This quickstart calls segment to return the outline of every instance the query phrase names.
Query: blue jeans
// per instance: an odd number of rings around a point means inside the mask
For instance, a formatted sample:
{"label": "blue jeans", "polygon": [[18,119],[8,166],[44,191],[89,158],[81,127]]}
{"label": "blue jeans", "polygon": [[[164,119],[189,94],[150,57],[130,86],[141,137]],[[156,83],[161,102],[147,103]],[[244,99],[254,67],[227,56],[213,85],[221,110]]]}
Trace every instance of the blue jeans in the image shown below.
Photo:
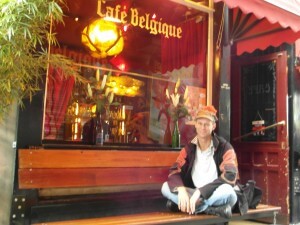
{"label": "blue jeans", "polygon": [[[237,201],[237,196],[233,188],[233,187],[228,184],[222,184],[222,185],[218,187],[208,199],[204,199],[199,206],[197,206],[196,210],[196,214],[205,211],[209,206],[213,206],[214,207],[223,205],[228,204],[232,207],[234,206]],[[162,186],[161,191],[163,196],[177,204],[178,204],[178,197],[177,192],[174,193],[170,191],[170,189],[166,181]],[[186,188],[189,195],[191,197],[195,190],[195,189],[190,188]]]}

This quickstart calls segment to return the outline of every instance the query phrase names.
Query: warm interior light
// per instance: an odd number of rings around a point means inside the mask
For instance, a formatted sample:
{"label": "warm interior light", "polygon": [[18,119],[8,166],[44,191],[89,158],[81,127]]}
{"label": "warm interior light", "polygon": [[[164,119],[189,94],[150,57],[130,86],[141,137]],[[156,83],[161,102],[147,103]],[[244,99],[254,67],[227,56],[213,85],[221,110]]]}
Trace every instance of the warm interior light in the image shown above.
{"label": "warm interior light", "polygon": [[118,55],[123,49],[124,45],[124,40],[122,34],[122,32],[114,22],[110,21],[101,18],[96,20],[95,20],[87,26],[83,30],[81,39],[83,44],[88,48],[92,56],[98,58],[104,58],[108,56]]}
{"label": "warm interior light", "polygon": [[110,76],[106,84],[109,87],[113,88],[113,92],[117,95],[133,97],[136,96],[143,96],[144,94],[140,87],[144,86],[144,82],[133,78],[128,76]]}
{"label": "warm interior light", "polygon": [[125,64],[123,63],[119,65],[119,69],[123,71],[125,70]]}

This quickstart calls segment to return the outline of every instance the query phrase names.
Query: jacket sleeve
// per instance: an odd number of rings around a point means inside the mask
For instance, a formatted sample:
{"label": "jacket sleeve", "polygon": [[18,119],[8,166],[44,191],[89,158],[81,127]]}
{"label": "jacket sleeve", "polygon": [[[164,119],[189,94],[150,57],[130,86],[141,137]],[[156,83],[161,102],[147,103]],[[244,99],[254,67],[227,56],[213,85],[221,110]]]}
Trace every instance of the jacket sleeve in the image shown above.
{"label": "jacket sleeve", "polygon": [[230,185],[234,186],[236,182],[238,174],[238,165],[236,155],[234,150],[232,149],[228,149],[223,156],[223,161],[220,166],[220,169],[222,173],[220,179],[226,183],[230,184]]}
{"label": "jacket sleeve", "polygon": [[206,199],[209,198],[216,188],[225,183],[229,184],[232,186],[234,186],[236,182],[238,174],[238,166],[235,152],[232,148],[228,148],[224,153],[222,157],[222,162],[219,167],[221,173],[219,177],[211,183],[208,184],[200,188],[201,195]]}
{"label": "jacket sleeve", "polygon": [[175,163],[171,166],[168,177],[167,181],[170,188],[171,192],[175,192],[177,188],[177,187],[184,186],[183,181],[181,175],[182,168],[186,163],[186,159],[187,155],[186,148],[183,148],[180,152],[178,157],[177,158]]}

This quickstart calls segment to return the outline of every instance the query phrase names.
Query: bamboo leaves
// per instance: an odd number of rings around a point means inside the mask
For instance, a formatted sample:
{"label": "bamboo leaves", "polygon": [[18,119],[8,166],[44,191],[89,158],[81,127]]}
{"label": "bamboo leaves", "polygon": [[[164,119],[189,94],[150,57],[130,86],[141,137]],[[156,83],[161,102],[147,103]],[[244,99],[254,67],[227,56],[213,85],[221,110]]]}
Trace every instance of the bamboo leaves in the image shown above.
{"label": "bamboo leaves", "polygon": [[[16,102],[22,106],[22,100],[27,97],[31,99],[36,92],[40,90],[40,85],[46,72],[47,65],[49,61],[47,50],[48,43],[55,44],[56,40],[55,35],[50,33],[50,28],[51,20],[57,23],[63,21],[63,12],[61,6],[64,4],[62,0],[0,0],[0,119],[7,114],[11,104]],[[68,75],[78,75],[72,64],[72,62],[62,56],[52,55],[49,62],[55,66],[60,66],[63,70],[66,69]]]}

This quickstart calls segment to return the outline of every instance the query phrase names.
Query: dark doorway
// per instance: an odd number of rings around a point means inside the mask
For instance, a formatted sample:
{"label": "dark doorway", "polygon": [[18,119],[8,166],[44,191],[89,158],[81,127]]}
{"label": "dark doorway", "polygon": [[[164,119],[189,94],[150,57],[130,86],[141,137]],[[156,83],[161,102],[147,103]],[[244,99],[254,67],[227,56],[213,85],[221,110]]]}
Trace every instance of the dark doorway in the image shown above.
{"label": "dark doorway", "polygon": [[[241,57],[233,59],[232,74],[232,119],[232,143],[238,156],[241,182],[245,183],[249,179],[254,179],[259,187],[263,189],[263,196],[262,203],[281,206],[283,215],[288,215],[289,183],[289,148],[287,126],[287,98],[288,94],[287,71],[287,56],[286,51],[262,56]],[[261,127],[270,128],[264,131],[260,131]]]}

